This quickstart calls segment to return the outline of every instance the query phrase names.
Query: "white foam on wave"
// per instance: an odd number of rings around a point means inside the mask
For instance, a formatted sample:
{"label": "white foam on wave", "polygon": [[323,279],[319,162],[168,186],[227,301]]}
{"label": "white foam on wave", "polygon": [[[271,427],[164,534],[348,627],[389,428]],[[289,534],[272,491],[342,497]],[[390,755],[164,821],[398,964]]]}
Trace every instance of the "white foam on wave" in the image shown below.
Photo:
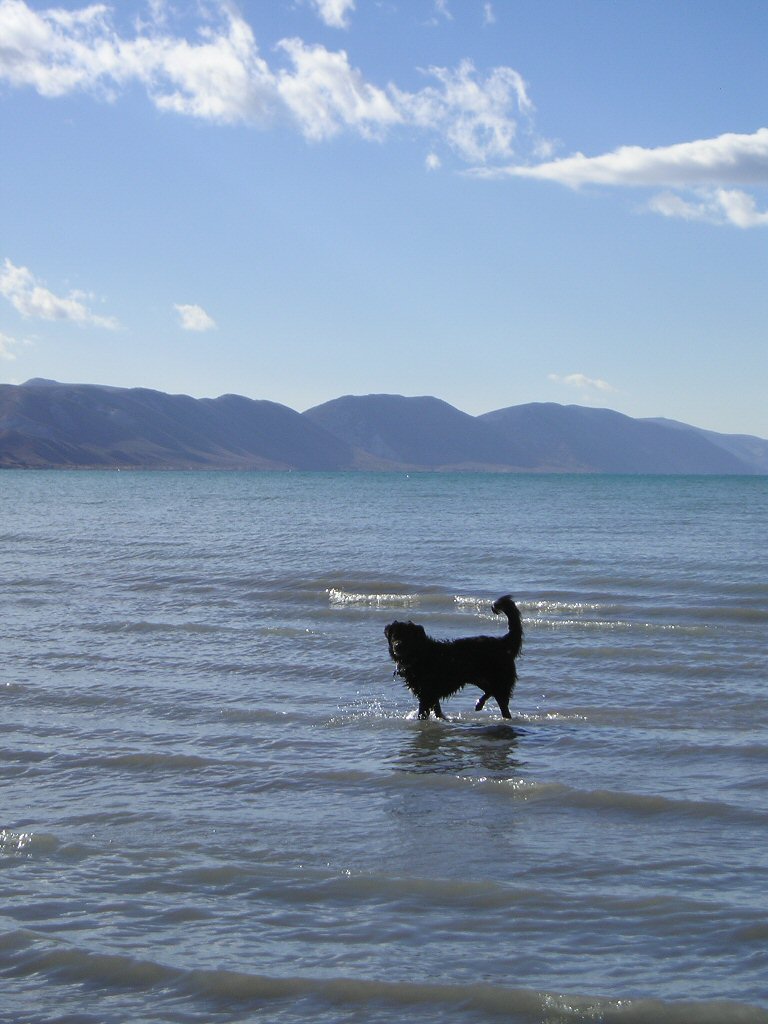
{"label": "white foam on wave", "polygon": [[555,630],[566,628],[571,629],[589,631],[625,632],[640,631],[644,633],[666,632],[687,635],[704,635],[707,631],[707,626],[694,626],[669,623],[653,623],[645,621],[632,621],[620,619],[615,620],[583,618],[552,618],[536,616],[525,620],[526,627],[543,628]]}
{"label": "white foam on wave", "polygon": [[460,609],[474,611],[481,613],[487,613],[491,611],[491,606],[492,602],[485,598],[480,598],[473,596],[455,595],[453,600],[455,605]]}
{"label": "white foam on wave", "polygon": [[533,612],[546,614],[561,613],[579,613],[603,611],[607,610],[610,606],[599,602],[575,601],[547,600],[540,600],[522,602],[522,607]]}
{"label": "white foam on wave", "polygon": [[383,593],[367,593],[351,592],[338,588],[329,588],[327,591],[329,603],[336,606],[345,606],[356,605],[374,607],[398,607],[409,608],[418,605],[419,601],[418,595],[413,594]]}
{"label": "white foam on wave", "polygon": [[33,833],[4,829],[0,831],[0,852],[5,853],[19,853],[25,850],[30,844],[33,838]]}

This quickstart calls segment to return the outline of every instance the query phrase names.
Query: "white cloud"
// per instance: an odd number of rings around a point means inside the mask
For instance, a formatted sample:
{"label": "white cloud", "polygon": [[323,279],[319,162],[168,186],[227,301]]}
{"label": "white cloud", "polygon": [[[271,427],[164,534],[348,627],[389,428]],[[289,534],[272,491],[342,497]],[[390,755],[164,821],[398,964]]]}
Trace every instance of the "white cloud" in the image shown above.
{"label": "white cloud", "polygon": [[[25,0],[0,0],[0,80],[16,88],[28,87],[51,99],[82,91],[113,101],[130,85],[140,84],[157,109],[214,123],[265,126],[277,117],[290,118],[308,141],[325,141],[345,131],[378,141],[394,130],[415,130],[428,136],[431,148],[426,167],[435,170],[441,160],[441,146],[449,148],[479,176],[503,176],[551,181],[573,188],[589,185],[662,190],[648,202],[647,209],[664,216],[747,228],[768,226],[768,213],[746,189],[768,186],[768,127],[749,134],[728,133],[712,138],[658,147],[624,146],[597,156],[574,155],[551,160],[553,146],[532,131],[533,108],[524,79],[512,67],[499,67],[483,74],[467,59],[454,68],[432,67],[423,72],[431,81],[421,89],[406,92],[393,83],[374,84],[352,65],[345,50],[334,51],[293,38],[280,41],[274,50],[283,66],[271,66],[260,54],[251,27],[227,0],[208,0],[193,38],[171,31],[174,6],[162,0],[147,0],[147,21],[137,21],[132,38],[117,31],[109,4],[93,3],[79,9],[48,8],[34,11]],[[17,292],[14,304],[31,315],[108,325],[109,320],[90,313],[75,293],[61,300],[36,283]],[[345,28],[356,0],[308,0],[326,24]],[[539,162],[516,164],[520,123],[526,128],[526,151]],[[451,18],[447,0],[435,0],[433,11],[442,18]],[[481,6],[486,25],[495,19],[490,0]]]}
{"label": "white cloud", "polygon": [[587,396],[595,392],[607,393],[616,391],[616,389],[606,381],[598,378],[591,378],[581,373],[574,373],[566,375],[549,374],[548,379],[555,383],[562,384],[566,386],[580,391],[583,395]]}
{"label": "white cloud", "polygon": [[309,46],[295,38],[280,41],[279,47],[292,61],[293,69],[280,71],[276,79],[280,97],[299,123],[305,137],[315,140],[330,138],[346,127],[368,138],[382,138],[387,130],[395,126],[415,127],[437,136],[467,161],[480,162],[512,156],[519,114],[529,115],[532,109],[524,80],[513,68],[495,68],[482,80],[471,61],[465,60],[455,69],[431,67],[424,73],[438,82],[415,92],[403,91],[391,84],[385,89],[367,83],[361,72],[351,66],[345,51],[330,51],[320,45]]}
{"label": "white cloud", "polygon": [[281,98],[299,123],[305,136],[314,140],[329,138],[345,127],[353,128],[366,137],[378,137],[385,128],[401,122],[402,116],[384,90],[367,83],[360,72],[352,68],[344,51],[332,52],[319,45],[307,46],[298,38],[282,40],[278,47],[287,54],[293,63],[293,71],[281,71],[277,77],[277,88]]}
{"label": "white cloud", "polygon": [[496,19],[492,3],[490,2],[483,3],[483,24],[487,26],[495,24]]}
{"label": "white cloud", "polygon": [[438,170],[441,167],[442,163],[439,156],[435,153],[431,151],[426,158],[425,163],[427,170],[434,171]]}
{"label": "white cloud", "polygon": [[474,172],[481,176],[515,176],[551,181],[574,188],[589,185],[667,189],[650,201],[648,208],[665,216],[733,225],[743,228],[768,225],[768,212],[759,212],[754,196],[732,186],[768,187],[768,128],[762,128],[751,134],[727,133],[714,138],[652,148],[625,146],[595,157],[588,157],[580,153],[564,158],[528,166],[516,165],[500,168],[479,168]]}
{"label": "white cloud", "polygon": [[[135,37],[128,38],[114,27],[111,7],[103,3],[68,11],[57,8],[32,10],[24,0],[0,0],[0,79],[14,87],[31,87],[43,96],[53,98],[84,91],[113,101],[129,86],[139,83],[158,109],[215,123],[264,125],[281,114],[293,119],[306,139],[323,141],[347,129],[369,139],[380,139],[394,127],[415,128],[450,146],[460,158],[475,163],[511,158],[519,119],[533,111],[523,79],[513,68],[499,67],[482,77],[468,60],[456,68],[432,67],[426,73],[434,82],[415,92],[403,91],[391,83],[382,86],[368,82],[343,50],[334,51],[293,38],[281,40],[274,51],[288,60],[287,67],[271,67],[260,55],[251,27],[225,0],[209,3],[210,20],[200,23],[195,39],[172,34],[168,26],[172,7],[155,0],[146,8],[150,22],[136,22]],[[316,8],[328,23],[345,21],[353,7],[351,0],[314,0]],[[446,5],[437,5],[445,17],[449,13]]]}
{"label": "white cloud", "polygon": [[428,86],[416,93],[405,93],[391,87],[405,122],[440,134],[463,159],[478,163],[511,157],[520,114],[529,115],[533,110],[524,79],[516,70],[506,67],[495,68],[484,80],[480,80],[471,61],[464,59],[456,69],[432,67],[426,72],[438,81],[440,87]]}
{"label": "white cloud", "polygon": [[345,28],[349,26],[348,16],[354,10],[356,0],[310,0],[322,21],[330,27],[339,28]]}
{"label": "white cloud", "polygon": [[623,146],[612,152],[595,157],[587,157],[581,154],[532,166],[514,166],[502,169],[495,173],[551,180],[572,187],[590,184],[655,187],[679,187],[741,185],[768,185],[768,128],[763,128],[750,135],[728,133],[715,138],[654,148]]}
{"label": "white cloud", "polygon": [[215,329],[217,325],[213,319],[201,306],[193,304],[176,304],[174,307],[179,314],[181,327],[185,330],[198,332],[202,332]]}
{"label": "white cloud", "polygon": [[648,205],[651,210],[664,216],[694,221],[702,221],[714,224],[730,224],[744,229],[748,228],[768,225],[768,212],[760,212],[753,196],[741,190],[716,189],[711,190],[697,190],[692,199],[686,199],[673,192],[664,192],[652,198]]}
{"label": "white cloud", "polygon": [[448,7],[448,0],[434,0],[434,7],[436,15],[449,21],[453,21],[453,16]]}
{"label": "white cloud", "polygon": [[690,220],[711,220],[714,212],[707,201],[691,202],[675,192],[666,191],[652,198],[648,204],[649,209],[666,217]]}
{"label": "white cloud", "polygon": [[1,332],[0,333],[0,359],[2,359],[10,361],[16,358],[15,353],[11,350],[18,344],[17,340]]}
{"label": "white cloud", "polygon": [[758,211],[754,197],[740,190],[717,189],[714,194],[714,200],[722,210],[728,222],[738,227],[745,228],[768,225],[768,211],[764,212]]}
{"label": "white cloud", "polygon": [[59,297],[37,281],[28,268],[15,266],[7,257],[0,271],[0,294],[10,301],[16,310],[24,317],[34,317],[47,320],[72,322],[82,326],[92,326],[110,329],[116,329],[119,325],[115,318],[102,316],[92,312],[82,301],[87,297],[82,292],[73,291],[66,297]]}
{"label": "white cloud", "polygon": [[230,14],[223,29],[215,34],[211,29],[200,43],[194,43],[166,36],[158,39],[138,40],[129,47],[124,68],[129,73],[135,66],[138,78],[146,84],[151,97],[159,109],[222,123],[261,123],[268,117],[272,106],[274,89],[272,76],[265,62],[258,56],[253,35],[248,25],[240,18]]}
{"label": "white cloud", "polygon": [[[122,37],[112,26],[109,7],[101,4],[70,12],[52,9],[35,12],[22,0],[0,0],[0,77],[16,87],[29,86],[45,97],[58,97],[80,90],[111,97],[134,80],[143,85],[158,108],[220,122],[257,121],[265,117],[275,89],[266,63],[258,57],[252,32],[241,18],[222,7],[219,31],[206,24],[200,29],[200,41],[191,42],[146,28],[132,40]],[[161,24],[160,8],[154,7],[155,27]]]}

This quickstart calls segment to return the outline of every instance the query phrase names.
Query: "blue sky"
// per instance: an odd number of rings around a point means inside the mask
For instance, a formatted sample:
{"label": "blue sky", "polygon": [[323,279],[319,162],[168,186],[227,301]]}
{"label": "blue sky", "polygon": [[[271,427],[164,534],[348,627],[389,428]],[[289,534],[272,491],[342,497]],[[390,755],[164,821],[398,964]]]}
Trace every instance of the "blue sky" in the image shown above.
{"label": "blue sky", "polygon": [[720,431],[768,436],[768,113],[768,3],[718,0],[273,0],[86,3],[0,0],[0,380],[17,384],[34,376],[210,396],[231,392],[277,401],[301,410],[347,393],[433,394],[472,414],[536,400],[604,406],[635,416],[664,416]]}

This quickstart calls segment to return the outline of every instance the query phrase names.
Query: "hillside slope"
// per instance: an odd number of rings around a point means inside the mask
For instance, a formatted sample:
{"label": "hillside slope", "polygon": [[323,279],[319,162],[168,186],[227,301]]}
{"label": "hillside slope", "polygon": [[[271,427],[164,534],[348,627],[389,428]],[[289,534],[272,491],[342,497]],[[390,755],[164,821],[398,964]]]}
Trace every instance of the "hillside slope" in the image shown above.
{"label": "hillside slope", "polygon": [[768,474],[768,440],[716,433],[665,420],[635,419],[610,410],[534,403],[471,416],[436,398],[389,395],[344,396],[300,413],[280,404],[233,395],[201,399],[155,391],[34,380],[22,385],[0,385],[0,468],[69,468],[379,470],[577,472],[647,474]]}
{"label": "hillside slope", "polygon": [[143,389],[126,389],[89,385],[68,385],[36,380],[21,386],[0,385],[0,466],[61,467],[288,469],[339,469],[349,465],[353,456],[346,444],[312,424],[295,411],[276,403],[228,395],[213,399],[198,399]]}

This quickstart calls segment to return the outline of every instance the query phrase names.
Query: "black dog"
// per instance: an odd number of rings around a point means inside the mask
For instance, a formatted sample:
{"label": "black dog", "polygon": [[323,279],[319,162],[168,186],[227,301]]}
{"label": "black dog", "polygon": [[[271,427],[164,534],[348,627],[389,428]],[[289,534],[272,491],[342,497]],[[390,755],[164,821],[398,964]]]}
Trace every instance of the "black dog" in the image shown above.
{"label": "black dog", "polygon": [[412,622],[393,622],[384,628],[390,655],[396,664],[395,675],[399,675],[419,701],[418,719],[427,719],[432,710],[438,718],[444,718],[439,699],[450,697],[470,682],[484,691],[474,710],[481,710],[489,697],[495,698],[504,718],[511,718],[509,703],[517,677],[515,661],[522,647],[523,631],[520,613],[512,597],[505,594],[491,606],[495,614],[505,613],[508,620],[508,632],[502,637],[481,636],[440,641],[428,637],[423,627]]}

